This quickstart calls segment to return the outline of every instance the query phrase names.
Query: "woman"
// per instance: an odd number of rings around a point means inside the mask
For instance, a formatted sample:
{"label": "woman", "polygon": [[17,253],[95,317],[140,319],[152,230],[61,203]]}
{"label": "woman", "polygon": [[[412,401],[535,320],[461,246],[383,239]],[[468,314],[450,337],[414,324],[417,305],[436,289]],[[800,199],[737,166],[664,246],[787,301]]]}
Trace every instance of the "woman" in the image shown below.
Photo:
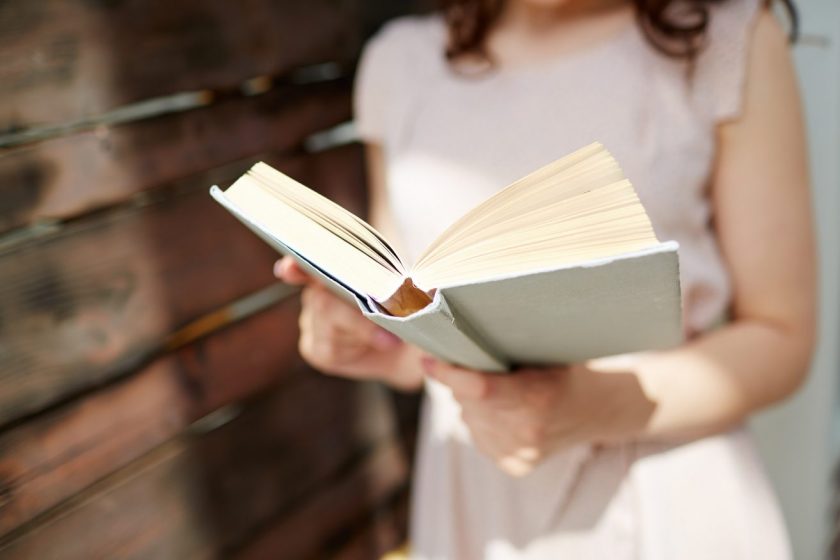
{"label": "woman", "polygon": [[614,154],[640,195],[659,238],[678,240],[687,342],[678,348],[497,376],[440,363],[371,324],[284,259],[277,274],[289,282],[304,283],[300,349],[304,357],[323,372],[352,378],[379,379],[405,390],[426,388],[412,516],[412,555],[418,558],[776,559],[790,556],[779,510],[743,423],[751,413],[791,394],[805,377],[814,338],[814,255],[804,140],[797,88],[784,33],[761,0],[694,1],[691,9],[670,0],[462,0],[445,3],[443,15],[407,18],[390,23],[366,46],[356,90],[357,125],[368,151],[373,222],[391,239],[402,239],[404,252],[413,257],[453,220],[509,181],[596,139]]}

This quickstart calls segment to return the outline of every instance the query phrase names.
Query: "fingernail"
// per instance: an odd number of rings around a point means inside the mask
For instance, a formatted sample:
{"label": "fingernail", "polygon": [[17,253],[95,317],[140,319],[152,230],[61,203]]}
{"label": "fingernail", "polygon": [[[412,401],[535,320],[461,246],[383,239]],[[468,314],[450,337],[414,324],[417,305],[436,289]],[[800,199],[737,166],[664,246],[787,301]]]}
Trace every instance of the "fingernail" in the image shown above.
{"label": "fingernail", "polygon": [[434,373],[436,362],[435,358],[427,355],[421,356],[421,364],[426,373],[430,375]]}
{"label": "fingernail", "polygon": [[274,263],[273,268],[273,274],[277,279],[282,278],[282,271],[281,260],[280,262],[279,260]]}
{"label": "fingernail", "polygon": [[401,344],[401,339],[388,331],[380,329],[375,331],[373,337],[373,343],[375,347],[381,350],[386,350],[391,349]]}

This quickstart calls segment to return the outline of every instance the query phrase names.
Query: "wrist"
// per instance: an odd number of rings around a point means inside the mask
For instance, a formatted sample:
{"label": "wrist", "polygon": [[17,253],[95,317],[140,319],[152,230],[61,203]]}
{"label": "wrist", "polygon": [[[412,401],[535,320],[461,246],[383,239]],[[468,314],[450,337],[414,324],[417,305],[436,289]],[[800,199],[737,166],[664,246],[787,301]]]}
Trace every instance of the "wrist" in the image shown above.
{"label": "wrist", "polygon": [[591,388],[583,398],[597,411],[590,441],[599,444],[613,444],[645,438],[649,424],[656,413],[657,402],[650,394],[634,362],[627,361],[627,356],[595,360],[575,368],[575,374],[582,376],[580,383],[587,385]]}
{"label": "wrist", "polygon": [[644,439],[647,433],[648,426],[656,412],[657,403],[646,393],[638,377],[634,373],[630,372],[625,374],[620,374],[624,379],[614,384],[611,397],[608,401],[610,405],[607,413],[609,421],[606,443],[613,443]]}
{"label": "wrist", "polygon": [[639,439],[657,442],[673,442],[690,440],[725,431],[743,420],[743,407],[726,374],[715,367],[704,366],[700,370],[694,364],[682,359],[679,350],[646,355],[633,370],[645,393],[654,405],[654,412],[637,435]]}

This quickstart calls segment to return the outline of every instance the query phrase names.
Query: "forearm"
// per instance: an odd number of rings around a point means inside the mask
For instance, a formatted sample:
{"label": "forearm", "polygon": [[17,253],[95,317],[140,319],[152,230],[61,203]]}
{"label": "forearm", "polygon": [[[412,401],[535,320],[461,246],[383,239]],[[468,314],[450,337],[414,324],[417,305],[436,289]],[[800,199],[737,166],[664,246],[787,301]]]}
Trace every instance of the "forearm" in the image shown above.
{"label": "forearm", "polygon": [[641,359],[634,369],[646,396],[655,403],[653,413],[639,435],[642,439],[667,440],[699,437],[722,431],[741,422],[751,413],[792,393],[805,377],[811,356],[813,335],[809,326],[791,327],[754,320],[740,320],[704,335],[675,350],[650,355]]}

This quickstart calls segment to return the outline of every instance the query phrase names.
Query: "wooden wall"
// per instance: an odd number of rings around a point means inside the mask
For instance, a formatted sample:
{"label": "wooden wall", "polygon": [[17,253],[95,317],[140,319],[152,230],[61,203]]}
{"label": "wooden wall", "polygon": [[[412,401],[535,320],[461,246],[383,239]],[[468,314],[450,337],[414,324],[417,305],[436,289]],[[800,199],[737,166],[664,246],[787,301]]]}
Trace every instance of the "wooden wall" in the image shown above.
{"label": "wooden wall", "polygon": [[404,539],[411,426],[417,401],[390,394],[380,386],[328,378],[310,371],[296,355],[297,292],[271,278],[272,251],[213,203],[206,191],[211,184],[225,185],[261,158],[357,211],[364,210],[364,174],[359,145],[329,140],[341,135],[322,134],[349,120],[353,63],[364,40],[383,20],[409,8],[408,0],[4,0],[0,8],[0,558],[375,558]]}

